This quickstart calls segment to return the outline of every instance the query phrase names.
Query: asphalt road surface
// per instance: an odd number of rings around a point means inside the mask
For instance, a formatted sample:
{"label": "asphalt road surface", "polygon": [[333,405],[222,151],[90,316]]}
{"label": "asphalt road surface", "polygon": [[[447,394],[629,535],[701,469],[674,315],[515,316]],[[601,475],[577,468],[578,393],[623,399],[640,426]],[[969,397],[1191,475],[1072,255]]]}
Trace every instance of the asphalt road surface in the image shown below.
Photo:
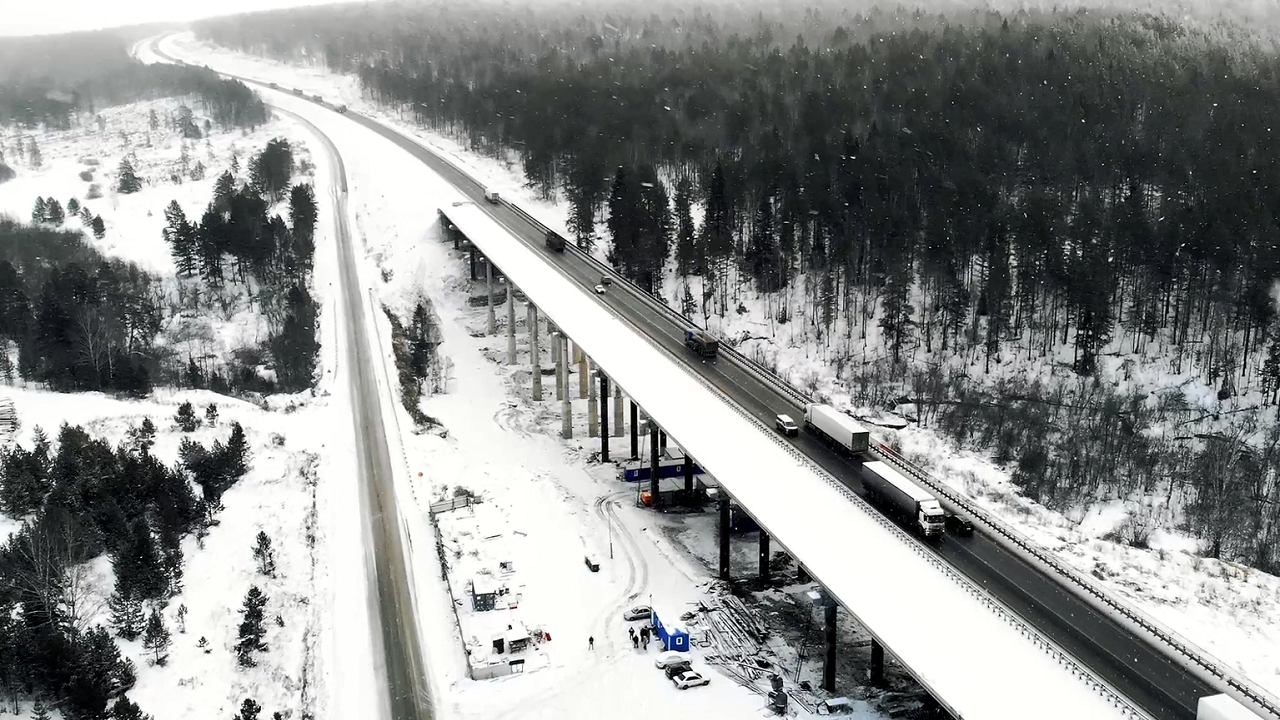
{"label": "asphalt road surface", "polygon": [[[356,441],[358,481],[364,491],[361,495],[362,526],[373,562],[369,603],[371,625],[381,631],[373,637],[375,673],[386,688],[386,712],[391,720],[429,720],[433,715],[407,570],[407,558],[403,546],[392,468],[365,311],[347,219],[347,180],[341,155],[325,134],[301,117],[276,108],[307,126],[319,139],[335,170],[328,197],[336,235],[341,299],[346,317],[345,364],[349,371],[353,407],[352,428]],[[152,50],[160,57],[174,62],[153,43]]]}
{"label": "asphalt road surface", "polygon": [[[935,549],[938,554],[1157,720],[1195,720],[1198,698],[1218,692],[1168,658],[1164,652],[1075,597],[1054,580],[1000,547],[994,540],[978,533],[968,539],[946,535]],[[703,361],[683,347],[684,325],[646,305],[626,283],[615,282],[604,296],[592,296],[771,428],[778,412],[801,418],[804,410],[762,378],[728,360]],[[487,210],[513,234],[575,282],[590,291],[600,280],[600,271],[576,252],[555,253],[546,248],[541,232],[508,206],[484,203],[482,186],[424,147],[377,122],[352,112],[345,117],[372,130],[409,152]],[[865,496],[854,460],[847,458],[805,431],[789,442],[859,495]],[[970,648],[938,648],[965,663]],[[376,387],[358,395],[377,403]],[[380,433],[380,415],[366,407],[372,418]],[[406,643],[408,633],[385,632]],[[385,443],[379,443],[383,463],[387,462]],[[354,341],[359,348],[368,348],[363,341]],[[382,497],[370,486],[376,502]]]}

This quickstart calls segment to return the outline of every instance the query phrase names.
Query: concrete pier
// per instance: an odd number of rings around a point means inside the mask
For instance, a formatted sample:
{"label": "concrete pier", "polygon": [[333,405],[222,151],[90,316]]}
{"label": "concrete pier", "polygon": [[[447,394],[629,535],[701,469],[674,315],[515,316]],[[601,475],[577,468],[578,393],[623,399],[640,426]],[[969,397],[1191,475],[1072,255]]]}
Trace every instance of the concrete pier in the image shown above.
{"label": "concrete pier", "polygon": [[516,365],[515,307],[514,302],[514,290],[509,281],[505,284],[507,292],[506,304],[507,316],[507,350],[508,354],[507,365]]}
{"label": "concrete pier", "polygon": [[493,268],[491,262],[486,258],[485,262],[486,276],[487,300],[487,335],[493,335],[496,331],[496,324],[495,311],[493,299],[494,289]]}
{"label": "concrete pier", "polygon": [[582,382],[586,383],[588,387],[587,399],[588,401],[588,437],[596,437],[599,433],[599,419],[597,393],[595,384],[590,382],[591,372],[587,371],[590,367],[588,363],[581,374]]}
{"label": "concrete pier", "polygon": [[540,364],[540,350],[538,344],[538,313],[536,305],[530,302],[527,307],[528,316],[527,321],[529,333],[532,378],[531,385],[532,400],[537,401],[543,400],[542,383],[542,376]]}

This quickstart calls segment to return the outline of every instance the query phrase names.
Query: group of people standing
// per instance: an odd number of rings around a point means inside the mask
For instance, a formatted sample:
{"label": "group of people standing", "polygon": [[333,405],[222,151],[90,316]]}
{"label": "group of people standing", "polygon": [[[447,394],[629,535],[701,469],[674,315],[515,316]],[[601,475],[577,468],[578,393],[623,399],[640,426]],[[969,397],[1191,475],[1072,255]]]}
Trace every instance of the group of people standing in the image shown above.
{"label": "group of people standing", "polygon": [[[641,627],[638,633],[634,626],[628,627],[628,633],[633,645],[633,648],[638,649],[644,644],[646,651],[651,638],[651,628],[647,625]],[[589,650],[594,650],[594,636],[590,636],[588,639]]]}

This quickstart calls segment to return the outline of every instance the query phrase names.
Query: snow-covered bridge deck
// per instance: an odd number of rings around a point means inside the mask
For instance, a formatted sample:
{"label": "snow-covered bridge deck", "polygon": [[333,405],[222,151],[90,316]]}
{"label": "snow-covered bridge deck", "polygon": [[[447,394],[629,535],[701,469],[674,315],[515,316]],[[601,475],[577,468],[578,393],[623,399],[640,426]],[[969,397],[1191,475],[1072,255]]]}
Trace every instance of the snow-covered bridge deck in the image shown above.
{"label": "snow-covered bridge deck", "polygon": [[444,210],[451,222],[672,436],[783,546],[955,716],[969,720],[1066,720],[1146,717],[1087,671],[777,437],[769,429],[746,415],[577,285],[482,208],[459,194],[458,204]]}

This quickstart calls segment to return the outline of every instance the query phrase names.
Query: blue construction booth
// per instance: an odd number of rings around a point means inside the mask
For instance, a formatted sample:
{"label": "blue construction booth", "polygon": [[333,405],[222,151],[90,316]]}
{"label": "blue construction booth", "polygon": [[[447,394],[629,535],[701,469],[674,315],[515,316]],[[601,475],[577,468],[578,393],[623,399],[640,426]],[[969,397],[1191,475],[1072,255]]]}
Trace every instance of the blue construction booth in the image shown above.
{"label": "blue construction booth", "polygon": [[687,630],[682,624],[675,620],[664,622],[660,617],[656,609],[651,609],[651,615],[652,623],[657,637],[663,644],[663,649],[669,651],[688,652],[690,648],[689,643],[689,634]]}

